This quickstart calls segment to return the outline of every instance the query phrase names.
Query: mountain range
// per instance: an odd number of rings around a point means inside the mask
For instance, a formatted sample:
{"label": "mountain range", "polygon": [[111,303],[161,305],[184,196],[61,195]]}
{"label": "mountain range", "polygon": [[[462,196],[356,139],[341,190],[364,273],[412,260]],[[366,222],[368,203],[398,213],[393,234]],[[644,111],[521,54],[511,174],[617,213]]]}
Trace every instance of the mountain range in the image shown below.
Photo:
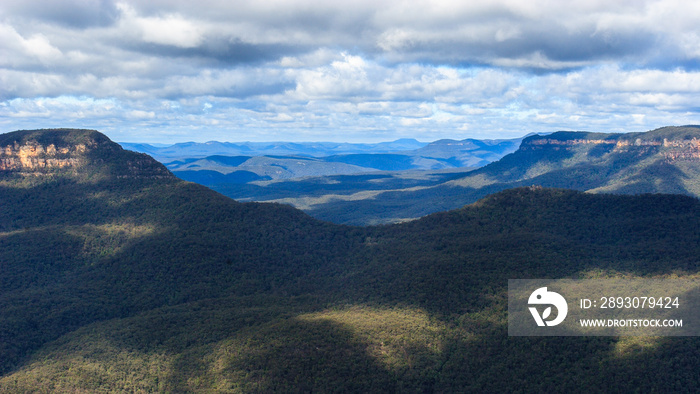
{"label": "mountain range", "polygon": [[428,144],[407,139],[375,144],[326,143],[322,142],[304,143],[223,143],[219,142],[197,143],[184,143],[163,147],[141,144],[121,143],[123,147],[152,155],[163,163],[180,178],[209,186],[231,184],[240,184],[266,180],[291,179],[313,176],[343,175],[381,171],[432,170],[483,166],[516,150],[522,138],[506,140],[440,140]]}
{"label": "mountain range", "polygon": [[[178,179],[165,166],[143,154],[127,151],[96,131],[60,129],[23,131],[0,134],[0,392],[329,392],[500,392],[587,391],[642,392],[697,391],[700,387],[700,341],[695,337],[509,337],[507,331],[507,280],[514,278],[697,278],[700,266],[700,200],[677,194],[622,195],[536,187],[518,187],[492,194],[473,204],[404,223],[372,227],[356,227],[320,221],[283,204],[237,202],[206,187]],[[579,167],[577,179],[584,185],[604,185],[602,168],[635,187],[668,183],[691,191],[694,128],[664,130],[635,138],[607,135],[529,137],[514,155],[449,182],[481,181],[486,186],[551,179],[547,173]],[[623,170],[629,162],[643,163],[655,178],[649,183]],[[600,159],[583,172],[581,156]],[[687,175],[666,179],[670,166]],[[546,162],[550,171],[531,170]]]}
{"label": "mountain range", "polygon": [[666,127],[642,133],[559,132],[544,136],[534,135],[524,139],[517,151],[478,169],[447,172],[400,172],[321,177],[292,181],[253,182],[245,185],[213,184],[212,188],[235,199],[243,201],[270,201],[290,204],[320,219],[345,224],[372,224],[389,223],[417,218],[431,213],[453,209],[472,203],[492,193],[514,187],[536,185],[600,193],[640,194],[645,193],[675,193],[700,197],[700,126],[684,126],[680,127]]}
{"label": "mountain range", "polygon": [[139,143],[119,143],[122,147],[134,151],[146,153],[160,161],[170,161],[185,158],[201,158],[218,155],[223,156],[240,156],[291,155],[311,157],[321,157],[342,154],[381,153],[390,153],[400,151],[408,151],[418,149],[428,144],[413,139],[401,139],[391,142],[369,143],[304,142],[227,142],[211,141],[203,143],[192,142],[178,143],[170,145]]}

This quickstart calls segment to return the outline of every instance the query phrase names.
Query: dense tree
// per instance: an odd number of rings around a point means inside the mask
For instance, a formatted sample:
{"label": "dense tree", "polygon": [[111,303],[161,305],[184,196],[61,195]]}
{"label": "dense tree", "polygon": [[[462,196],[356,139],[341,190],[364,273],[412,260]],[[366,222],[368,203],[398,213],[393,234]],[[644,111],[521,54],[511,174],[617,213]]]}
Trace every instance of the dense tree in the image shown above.
{"label": "dense tree", "polygon": [[291,207],[275,204],[238,203],[201,186],[168,177],[129,176],[130,153],[121,151],[104,164],[120,176],[106,177],[101,167],[75,173],[62,172],[31,175],[0,173],[0,391],[353,391],[435,392],[456,391],[580,391],[583,386],[618,391],[695,391],[699,388],[700,342],[695,338],[520,338],[507,336],[507,279],[519,278],[621,276],[632,277],[697,277],[700,260],[700,200],[678,195],[595,195],[559,189],[519,188],[495,194],[463,208],[396,225],[359,228],[320,222]]}

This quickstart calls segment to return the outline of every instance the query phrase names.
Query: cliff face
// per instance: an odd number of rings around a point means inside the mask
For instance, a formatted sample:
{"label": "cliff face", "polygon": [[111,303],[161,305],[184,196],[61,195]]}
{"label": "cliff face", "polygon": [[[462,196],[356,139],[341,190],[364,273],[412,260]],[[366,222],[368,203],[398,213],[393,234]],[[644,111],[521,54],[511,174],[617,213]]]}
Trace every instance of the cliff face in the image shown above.
{"label": "cliff face", "polygon": [[53,144],[46,146],[41,145],[34,140],[23,145],[16,142],[11,145],[0,147],[0,171],[23,171],[36,172],[36,170],[43,170],[73,168],[83,165],[85,162],[84,154],[87,149],[87,145],[81,144],[70,146],[61,146],[57,147]]}
{"label": "cliff face", "polygon": [[523,141],[521,149],[527,151],[554,150],[572,150],[599,147],[610,153],[660,154],[666,163],[671,163],[679,161],[700,162],[700,130],[697,137],[675,138],[660,138],[657,134],[635,136],[627,134],[616,135],[612,134],[602,136],[595,134],[578,133],[577,138],[566,138],[568,133],[556,134],[546,137],[532,137]]}
{"label": "cliff face", "polygon": [[119,178],[175,178],[165,167],[147,155],[124,150],[101,133],[89,130],[54,129],[52,130],[30,130],[12,132],[0,135],[0,174],[16,174],[24,176],[39,176],[51,174],[80,174],[90,177],[95,175],[112,176]]}
{"label": "cliff face", "polygon": [[664,141],[663,148],[668,148],[663,151],[664,156],[669,162],[680,161],[700,162],[700,139],[692,138],[694,139],[688,140]]}

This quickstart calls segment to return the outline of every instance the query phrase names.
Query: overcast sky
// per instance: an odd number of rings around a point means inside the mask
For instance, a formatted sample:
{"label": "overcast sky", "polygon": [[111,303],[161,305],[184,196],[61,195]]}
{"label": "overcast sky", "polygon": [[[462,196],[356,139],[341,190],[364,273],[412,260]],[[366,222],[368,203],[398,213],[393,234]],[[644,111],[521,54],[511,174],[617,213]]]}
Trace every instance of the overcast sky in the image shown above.
{"label": "overcast sky", "polygon": [[700,124],[700,2],[681,0],[458,1],[306,0],[153,0],[145,1],[79,0],[1,0],[0,9],[0,131],[58,127],[99,129],[118,142],[247,141],[333,141],[368,142],[412,138],[427,142],[443,138],[514,138],[533,132],[580,130],[611,132],[644,131],[667,125]]}

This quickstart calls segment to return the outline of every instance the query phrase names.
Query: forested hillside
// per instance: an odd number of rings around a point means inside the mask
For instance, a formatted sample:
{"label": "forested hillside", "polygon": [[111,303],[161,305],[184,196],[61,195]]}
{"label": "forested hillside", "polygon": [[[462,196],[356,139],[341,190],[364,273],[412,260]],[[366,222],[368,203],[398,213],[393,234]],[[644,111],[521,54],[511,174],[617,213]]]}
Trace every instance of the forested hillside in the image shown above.
{"label": "forested hillside", "polygon": [[[515,187],[535,185],[601,193],[633,194],[648,193],[672,193],[700,197],[700,127],[696,126],[666,127],[642,133],[613,133],[559,132],[544,136],[535,135],[525,138],[517,151],[481,168],[433,183],[422,182],[406,187],[399,186],[390,178],[386,183],[397,187],[380,187],[385,178],[362,182],[358,177],[349,179],[354,188],[340,191],[329,191],[323,178],[317,178],[315,183],[308,179],[305,189],[297,188],[298,196],[292,197],[286,192],[295,185],[281,182],[260,184],[265,187],[232,187],[220,188],[222,193],[237,199],[251,195],[260,197],[252,200],[283,202],[299,208],[319,219],[346,224],[365,224],[388,223],[417,218],[431,213],[454,209],[474,202],[492,193]],[[362,193],[363,188],[373,192]]]}
{"label": "forested hillside", "polygon": [[191,391],[267,392],[274,391],[422,392],[697,391],[700,387],[700,342],[697,338],[539,337],[507,337],[507,280],[517,278],[698,277],[700,263],[700,200],[683,195],[599,195],[559,189],[518,188],[495,194],[460,209],[401,224],[373,227],[352,227],[320,222],[291,207],[275,204],[239,203],[199,185],[180,181],[149,157],[125,151],[98,133],[70,129],[10,133],[0,136],[0,241],[0,392]]}

